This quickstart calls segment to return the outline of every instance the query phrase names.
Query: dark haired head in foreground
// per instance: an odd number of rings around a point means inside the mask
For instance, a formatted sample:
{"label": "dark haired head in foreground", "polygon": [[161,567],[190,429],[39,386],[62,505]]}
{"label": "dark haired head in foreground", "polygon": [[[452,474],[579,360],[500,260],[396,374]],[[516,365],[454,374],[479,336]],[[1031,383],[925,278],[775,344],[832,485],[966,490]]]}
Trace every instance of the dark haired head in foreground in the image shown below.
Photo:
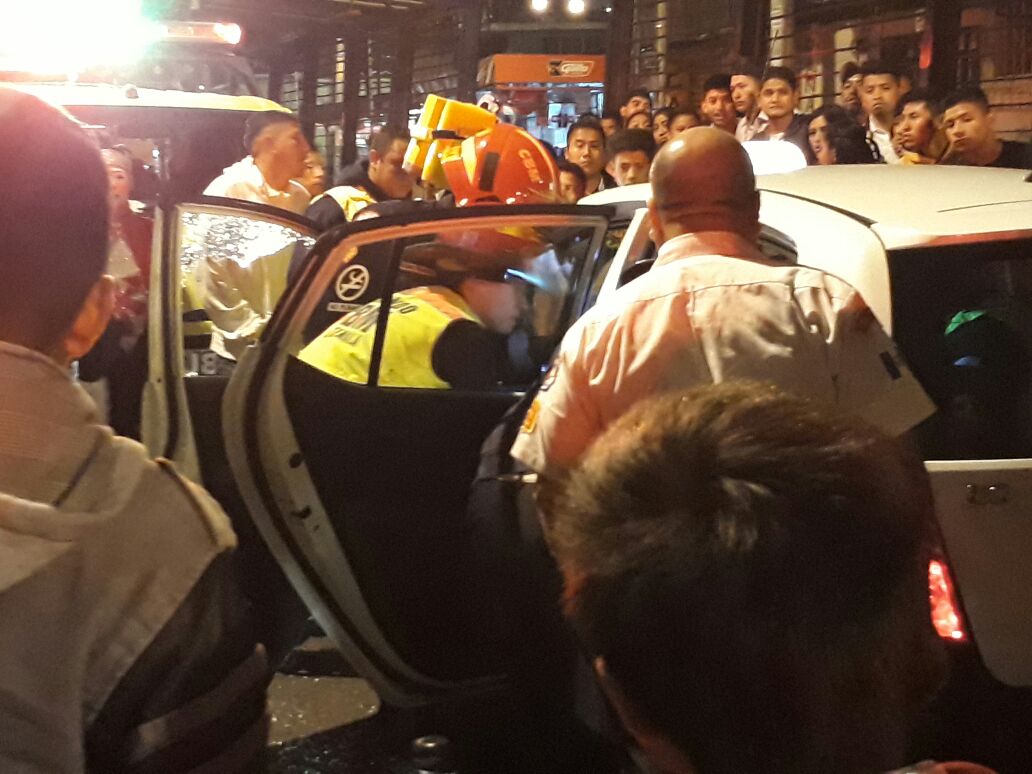
{"label": "dark haired head in foreground", "polygon": [[883,771],[903,764],[910,725],[941,682],[944,658],[929,619],[927,571],[934,530],[932,494],[924,467],[902,445],[860,421],[765,385],[728,383],[641,402],[599,438],[561,490],[546,498],[549,539],[565,577],[566,611],[624,721],[660,771],[704,774],[758,772]]}

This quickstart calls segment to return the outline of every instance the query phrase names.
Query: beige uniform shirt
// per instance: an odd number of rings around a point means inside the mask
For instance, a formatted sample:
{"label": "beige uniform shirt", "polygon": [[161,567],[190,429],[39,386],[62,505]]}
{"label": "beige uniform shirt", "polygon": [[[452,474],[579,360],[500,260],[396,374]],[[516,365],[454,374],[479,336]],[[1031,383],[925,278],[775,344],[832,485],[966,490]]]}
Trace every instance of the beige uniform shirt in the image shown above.
{"label": "beige uniform shirt", "polygon": [[212,181],[204,191],[204,195],[232,198],[263,204],[287,210],[299,214],[304,213],[311,199],[310,195],[302,185],[293,180],[289,181],[287,190],[283,191],[274,188],[267,183],[260,169],[255,165],[253,157],[249,156],[225,169],[222,175]]}
{"label": "beige uniform shirt", "polygon": [[904,432],[931,414],[935,409],[856,290],[840,279],[815,269],[767,260],[752,244],[730,232],[704,232],[676,238],[663,245],[653,268],[583,316],[565,335],[556,363],[531,407],[511,453],[540,474],[557,474],[574,466],[593,440],[637,401],[663,392],[737,379],[771,382],[791,392],[832,402],[895,435]]}

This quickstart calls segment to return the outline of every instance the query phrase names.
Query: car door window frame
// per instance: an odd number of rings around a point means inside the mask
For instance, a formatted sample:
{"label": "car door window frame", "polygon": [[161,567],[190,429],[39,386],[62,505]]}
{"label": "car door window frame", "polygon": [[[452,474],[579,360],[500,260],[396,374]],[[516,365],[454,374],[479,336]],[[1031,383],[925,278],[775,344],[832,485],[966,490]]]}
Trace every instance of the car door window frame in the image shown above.
{"label": "car door window frame", "polygon": [[[226,444],[235,477],[258,529],[311,611],[349,659],[386,699],[399,706],[419,704],[448,692],[486,690],[497,683],[497,677],[452,683],[419,674],[396,654],[370,613],[340,543],[324,539],[334,531],[309,473],[288,415],[283,386],[286,365],[303,347],[305,325],[341,268],[334,255],[345,255],[368,244],[438,233],[444,228],[579,227],[596,229],[585,260],[593,261],[600,252],[612,208],[560,205],[511,208],[487,207],[414,214],[343,225],[322,236],[310,252],[296,280],[289,287],[257,347],[247,350],[232,378],[223,404]],[[590,288],[590,272],[584,266],[570,293],[575,302],[583,302]],[[572,304],[566,324],[572,324],[580,305]],[[395,275],[386,276],[385,291],[393,291]],[[380,305],[389,314],[389,303]],[[367,389],[391,390],[367,385]]]}
{"label": "car door window frame", "polygon": [[199,478],[199,471],[184,383],[186,377],[182,310],[181,235],[181,215],[186,211],[218,215],[251,217],[266,222],[277,222],[312,238],[319,232],[316,224],[303,216],[267,205],[222,197],[201,196],[195,199],[160,204],[156,210],[148,315],[148,376],[145,390],[142,428],[144,442],[151,454],[176,460],[188,475]]}

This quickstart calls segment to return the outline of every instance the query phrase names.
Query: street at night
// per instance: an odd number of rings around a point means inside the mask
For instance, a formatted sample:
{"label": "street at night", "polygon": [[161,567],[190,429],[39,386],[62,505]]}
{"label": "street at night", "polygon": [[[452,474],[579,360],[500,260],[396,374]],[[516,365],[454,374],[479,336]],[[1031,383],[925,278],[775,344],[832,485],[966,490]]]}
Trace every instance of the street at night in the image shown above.
{"label": "street at night", "polygon": [[0,4],[0,774],[1026,774],[1032,770],[1032,254],[1032,1],[1021,0],[33,0]]}

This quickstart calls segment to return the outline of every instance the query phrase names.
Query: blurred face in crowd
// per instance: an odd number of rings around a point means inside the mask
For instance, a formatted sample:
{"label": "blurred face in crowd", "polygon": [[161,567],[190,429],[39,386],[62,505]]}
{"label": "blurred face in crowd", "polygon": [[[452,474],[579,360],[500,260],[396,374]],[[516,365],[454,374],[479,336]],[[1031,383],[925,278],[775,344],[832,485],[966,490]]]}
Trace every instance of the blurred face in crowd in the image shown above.
{"label": "blurred face in crowd", "polygon": [[637,112],[627,117],[626,129],[640,129],[650,131],[652,130],[652,121],[649,112]]}
{"label": "blurred face in crowd", "polygon": [[673,121],[671,122],[670,133],[671,138],[699,125],[698,122],[692,114],[687,113],[683,113],[674,117]]}
{"label": "blurred face in crowd", "polygon": [[604,135],[608,137],[617,132],[620,127],[618,121],[611,117],[602,117],[601,122]]}
{"label": "blurred face in crowd", "polygon": [[757,102],[760,85],[756,78],[749,75],[740,74],[731,76],[731,97],[735,109],[740,115],[750,117],[757,111]]}
{"label": "blurred face in crowd", "polygon": [[132,182],[132,177],[122,164],[105,158],[105,162],[110,189],[110,208],[113,213],[121,211],[128,207]]}
{"label": "blurred face in crowd", "polygon": [[618,185],[622,186],[648,182],[649,176],[650,160],[644,151],[624,151],[616,155],[612,162],[612,174]]}
{"label": "blurred face in crowd", "polygon": [[625,122],[635,113],[644,112],[651,112],[652,105],[650,100],[640,95],[636,95],[631,97],[620,109],[620,113]]}
{"label": "blurred face in crowd", "polygon": [[572,204],[576,203],[585,196],[585,188],[583,182],[573,173],[561,171],[559,177],[559,195],[562,202]]}
{"label": "blurred face in crowd", "polygon": [[279,122],[266,127],[255,140],[255,158],[266,158],[286,176],[293,179],[300,178],[304,174],[306,158],[311,150],[310,146],[299,125],[292,122]]}
{"label": "blurred face in crowd", "polygon": [[995,139],[991,117],[979,104],[968,102],[961,102],[947,109],[943,116],[943,127],[953,152],[963,155],[978,150]]}
{"label": "blurred face in crowd", "polygon": [[856,114],[860,112],[862,108],[860,98],[860,89],[861,75],[854,75],[845,81],[842,86],[841,94],[838,101],[840,105],[852,114]]}
{"label": "blurred face in crowd", "polygon": [[883,74],[868,74],[862,77],[860,92],[860,97],[863,110],[870,116],[874,116],[881,124],[889,124],[893,119],[900,95],[899,83],[893,74],[881,73]]}
{"label": "blurred face in crowd", "polygon": [[320,195],[326,190],[325,181],[326,176],[324,163],[322,157],[318,152],[311,151],[306,158],[304,175],[298,180],[313,197]]}
{"label": "blurred face in crowd", "polygon": [[834,150],[828,141],[827,131],[828,123],[824,116],[817,116],[810,123],[808,133],[809,143],[819,165],[831,165],[836,163]]}
{"label": "blurred face in crowd", "polygon": [[669,115],[664,112],[660,112],[654,117],[652,130],[654,140],[657,146],[661,145],[667,141],[670,137],[670,122]]}
{"label": "blurred face in crowd", "polygon": [[402,199],[407,198],[412,194],[413,182],[412,178],[403,166],[404,156],[408,146],[408,141],[399,138],[393,141],[388,151],[382,156],[375,150],[370,150],[369,179],[393,199]]}
{"label": "blurred face in crowd", "polygon": [[904,105],[898,123],[898,142],[904,150],[920,153],[929,147],[935,132],[934,117],[926,102],[909,102]]}
{"label": "blurred face in crowd", "polygon": [[770,119],[779,119],[793,114],[798,103],[798,94],[787,81],[779,78],[770,78],[762,83],[760,95],[760,106]]}
{"label": "blurred face in crowd", "polygon": [[705,119],[715,127],[733,132],[737,124],[737,118],[730,92],[722,89],[711,89],[704,96],[700,106],[700,111]]}
{"label": "blurred face in crowd", "polygon": [[583,127],[570,131],[567,148],[565,154],[568,161],[581,167],[589,179],[600,174],[605,164],[604,156],[603,137],[596,131],[590,128]]}

